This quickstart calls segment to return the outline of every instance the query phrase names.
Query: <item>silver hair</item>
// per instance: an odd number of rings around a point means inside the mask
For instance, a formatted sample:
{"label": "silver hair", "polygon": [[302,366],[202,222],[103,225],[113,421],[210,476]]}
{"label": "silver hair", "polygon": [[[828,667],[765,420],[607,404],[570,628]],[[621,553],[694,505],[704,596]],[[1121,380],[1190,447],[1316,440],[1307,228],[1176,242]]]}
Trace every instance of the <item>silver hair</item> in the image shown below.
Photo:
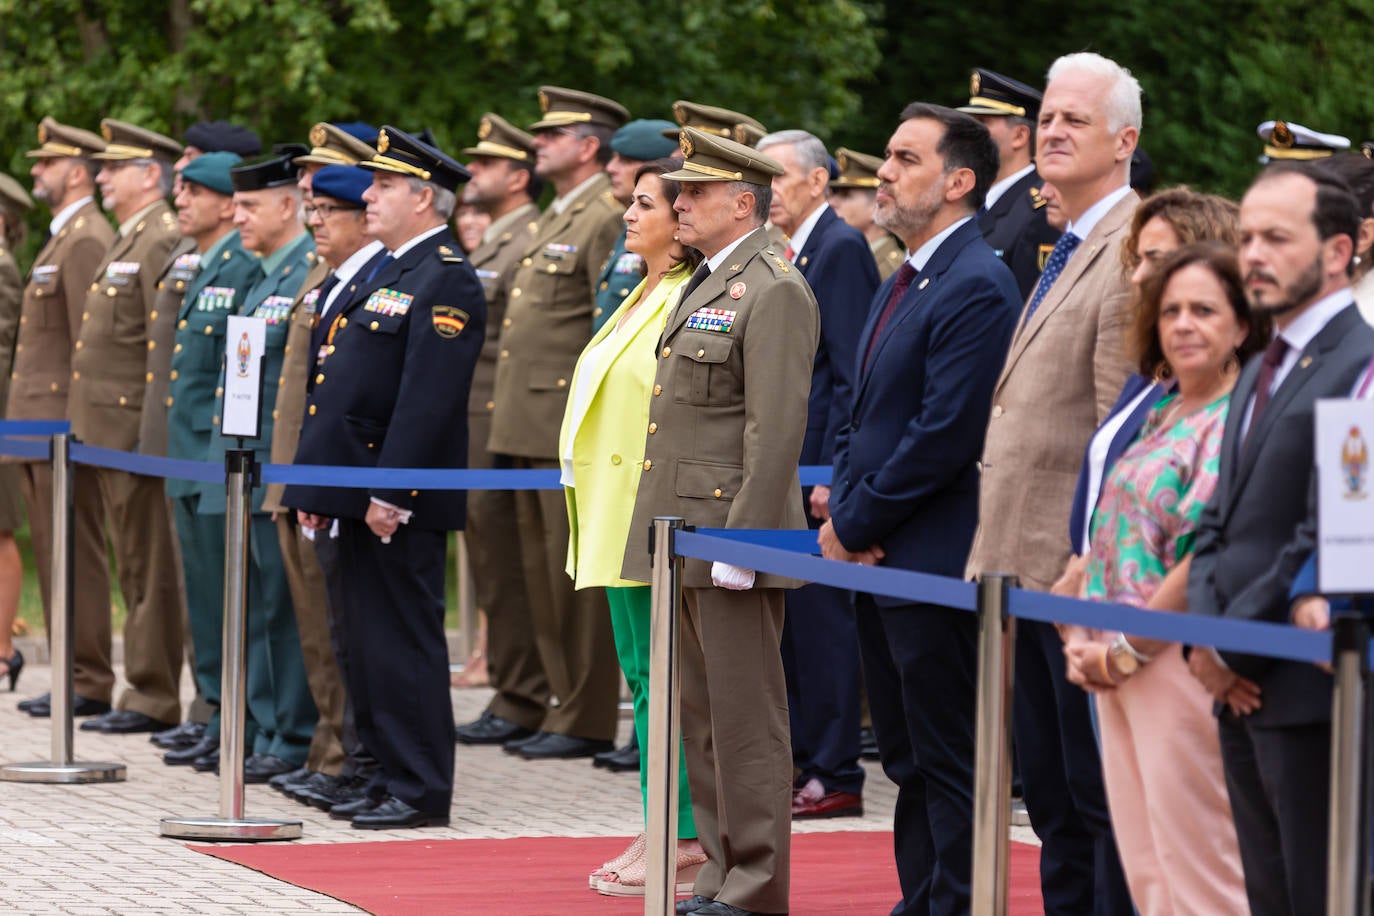
{"label": "silver hair", "polygon": [[829,170],[830,157],[824,143],[814,135],[804,130],[794,129],[774,132],[766,135],[758,141],[755,148],[761,152],[772,146],[789,145],[794,147],[799,163],[807,170],[818,168]]}
{"label": "silver hair", "polygon": [[1049,68],[1046,83],[1047,89],[1057,77],[1073,72],[1099,77],[1110,81],[1104,101],[1109,130],[1114,133],[1127,125],[1140,131],[1143,119],[1141,97],[1142,91],[1139,83],[1130,71],[1114,61],[1092,52],[1078,52],[1059,57]]}
{"label": "silver hair", "polygon": [[171,195],[175,180],[175,172],[172,164],[164,161],[151,158],[134,159],[132,164],[142,167],[158,167],[158,188],[164,198]]}
{"label": "silver hair", "polygon": [[433,193],[432,206],[439,217],[446,221],[451,217],[457,202],[457,193],[432,182],[426,181],[418,177],[408,176],[407,181],[412,192],[417,194],[427,187],[431,189]]}

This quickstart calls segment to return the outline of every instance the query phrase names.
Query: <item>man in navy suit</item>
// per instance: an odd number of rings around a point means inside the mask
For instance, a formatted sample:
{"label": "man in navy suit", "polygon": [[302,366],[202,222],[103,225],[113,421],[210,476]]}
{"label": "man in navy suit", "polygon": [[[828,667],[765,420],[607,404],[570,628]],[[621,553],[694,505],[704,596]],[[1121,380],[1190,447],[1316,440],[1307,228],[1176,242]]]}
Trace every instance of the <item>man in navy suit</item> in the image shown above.
{"label": "man in navy suit", "polygon": [[[472,375],[484,338],[486,308],[479,280],[447,226],[459,186],[470,175],[444,153],[390,126],[378,134],[378,155],[358,165],[373,172],[373,184],[364,194],[367,231],[389,252],[348,297],[329,309],[322,358],[310,392],[295,463],[388,468],[462,468],[468,456],[466,410]],[[453,789],[454,741],[447,649],[443,626],[447,531],[463,528],[466,496],[462,490],[428,490],[392,485],[361,489],[290,486],[282,502],[297,509],[301,526],[323,533],[338,519],[337,594],[349,662],[346,674],[360,741],[377,759],[381,768],[358,801],[334,805],[330,813],[364,830],[447,825]]]}
{"label": "man in navy suit", "polygon": [[[1344,182],[1307,164],[1284,162],[1262,171],[1242,200],[1240,215],[1240,262],[1251,308],[1274,319],[1274,337],[1263,356],[1246,365],[1233,391],[1222,443],[1217,487],[1199,522],[1188,582],[1189,612],[1243,620],[1287,621],[1294,578],[1312,550],[1314,538],[1309,500],[1313,471],[1313,412],[1316,399],[1348,396],[1374,351],[1374,330],[1362,320],[1349,285],[1352,256],[1360,225],[1359,205]],[[1256,914],[1321,913],[1326,895],[1332,682],[1330,675],[1308,664],[1194,647],[1189,656],[1190,669],[1217,700],[1222,756],[1251,909]],[[1236,715],[1225,702],[1240,677],[1260,685],[1260,708],[1249,715]]]}
{"label": "man in navy suit", "polygon": [[[856,348],[880,277],[865,235],[845,223],[827,203],[830,157],[821,140],[802,130],[787,130],[763,136],[756,147],[781,163],[785,172],[772,180],[771,222],[790,238],[783,254],[798,267],[814,293],[820,310],[821,332],[811,378],[806,432],[800,461],[803,466],[830,464],[840,428],[846,421],[854,384]],[[793,819],[862,815],[861,715],[860,670],[852,592],[811,583],[786,595],[786,617],[781,646],[787,682],[794,763],[798,771],[792,807]],[[811,528],[826,520],[827,486],[801,493]]]}
{"label": "man in navy suit", "polygon": [[[974,216],[997,172],[998,152],[986,128],[971,117],[936,105],[910,104],[888,145],[876,201],[878,222],[904,240],[911,256],[878,291],[856,355],[859,369],[849,417],[836,444],[829,520],[819,531],[820,544],[826,557],[960,577],[978,521],[979,458],[994,385],[1022,303],[1014,277],[982,238]],[[872,717],[885,773],[899,786],[894,827],[895,851],[903,898],[893,914],[963,913],[970,902],[977,618],[965,611],[862,594],[857,596],[858,628]]]}

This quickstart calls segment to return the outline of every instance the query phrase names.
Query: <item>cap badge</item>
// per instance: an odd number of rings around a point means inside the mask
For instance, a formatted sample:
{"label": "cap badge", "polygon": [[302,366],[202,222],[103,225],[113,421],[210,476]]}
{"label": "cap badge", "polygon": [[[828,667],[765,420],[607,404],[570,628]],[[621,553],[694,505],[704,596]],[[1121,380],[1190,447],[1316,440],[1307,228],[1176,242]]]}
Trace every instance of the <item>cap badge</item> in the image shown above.
{"label": "cap badge", "polygon": [[741,281],[734,284],[730,287],[729,294],[731,298],[737,300],[741,298],[745,292],[747,287],[745,283]]}
{"label": "cap badge", "polygon": [[322,124],[317,124],[311,128],[309,136],[310,143],[314,146],[321,147],[326,145],[328,138],[327,132]]}
{"label": "cap badge", "polygon": [[685,126],[687,119],[687,115],[684,107],[680,102],[673,104],[673,111],[674,117],[680,126]]}
{"label": "cap badge", "polygon": [[840,152],[837,157],[837,164],[840,171],[842,173],[849,171],[850,165],[848,154],[845,152]]}
{"label": "cap badge", "polygon": [[680,148],[682,153],[685,158],[690,158],[694,153],[694,145],[692,140],[685,130],[680,135]]}
{"label": "cap badge", "polygon": [[387,132],[384,130],[380,130],[377,141],[377,148],[379,153],[385,153],[389,150],[390,144],[389,138]]}
{"label": "cap badge", "polygon": [[488,138],[492,131],[492,127],[490,119],[485,116],[480,121],[477,135],[480,141]]}
{"label": "cap badge", "polygon": [[980,74],[976,71],[974,71],[971,76],[970,85],[970,93],[972,96],[976,96],[980,94],[981,86],[981,81]]}
{"label": "cap badge", "polygon": [[1284,121],[1276,121],[1272,131],[1271,138],[1274,145],[1281,148],[1289,148],[1293,146],[1295,142],[1295,137],[1292,131]]}
{"label": "cap badge", "polygon": [[538,93],[538,99],[542,114],[543,113],[547,113],[549,108],[549,99],[547,93],[541,89]]}
{"label": "cap badge", "polygon": [[46,143],[48,138],[48,132],[46,124],[40,123],[38,126],[37,136],[40,144]]}
{"label": "cap badge", "polygon": [[113,131],[107,123],[102,123],[101,130],[102,135],[107,142],[113,140]]}

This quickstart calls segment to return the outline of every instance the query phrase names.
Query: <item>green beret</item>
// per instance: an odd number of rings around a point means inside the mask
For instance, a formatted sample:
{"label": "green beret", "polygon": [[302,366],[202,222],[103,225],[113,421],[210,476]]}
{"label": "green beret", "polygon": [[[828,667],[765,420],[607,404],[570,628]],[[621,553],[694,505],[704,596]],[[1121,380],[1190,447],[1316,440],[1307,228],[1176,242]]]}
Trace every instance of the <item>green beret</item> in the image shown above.
{"label": "green beret", "polygon": [[[678,129],[676,125],[665,120],[640,119],[629,122],[616,132],[610,142],[611,149],[625,159],[641,161],[648,161],[672,155],[678,148]],[[671,139],[664,132],[671,132]]]}
{"label": "green beret", "polygon": [[226,151],[203,153],[184,167],[180,172],[183,182],[192,182],[224,195],[232,195],[234,191],[231,174],[231,169],[243,160],[238,154]]}

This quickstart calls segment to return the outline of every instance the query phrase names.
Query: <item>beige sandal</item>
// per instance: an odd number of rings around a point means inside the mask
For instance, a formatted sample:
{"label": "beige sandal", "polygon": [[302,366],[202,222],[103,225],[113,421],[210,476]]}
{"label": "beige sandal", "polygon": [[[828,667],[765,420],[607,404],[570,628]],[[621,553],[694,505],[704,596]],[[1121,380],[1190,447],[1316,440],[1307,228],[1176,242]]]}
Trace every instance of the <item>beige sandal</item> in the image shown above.
{"label": "beige sandal", "polygon": [[647,841],[647,833],[641,832],[621,854],[604,863],[589,875],[589,888],[594,890],[598,889],[598,882],[608,875],[616,873],[636,859],[644,859]]}
{"label": "beige sandal", "polygon": [[[644,896],[647,876],[647,851],[636,860],[602,877],[595,886],[599,893],[609,896],[630,897]],[[691,892],[700,868],[709,860],[705,854],[694,854],[679,850],[677,854],[675,892],[680,893]]]}

